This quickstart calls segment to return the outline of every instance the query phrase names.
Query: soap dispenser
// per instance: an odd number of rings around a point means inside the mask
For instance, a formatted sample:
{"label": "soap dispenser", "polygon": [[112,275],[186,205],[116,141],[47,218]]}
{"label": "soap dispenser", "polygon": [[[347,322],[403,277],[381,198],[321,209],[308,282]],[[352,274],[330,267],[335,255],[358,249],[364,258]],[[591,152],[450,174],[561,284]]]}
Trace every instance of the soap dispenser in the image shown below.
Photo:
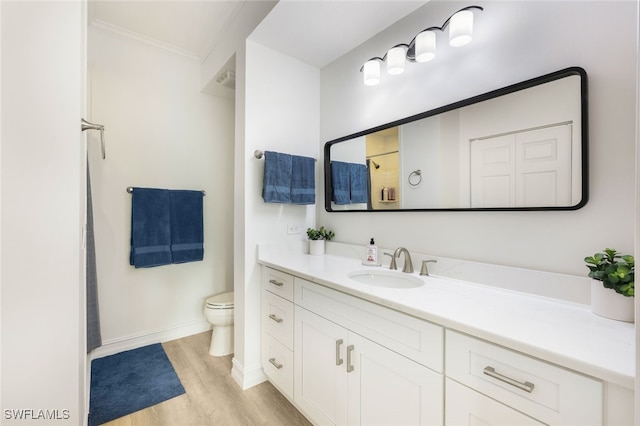
{"label": "soap dispenser", "polygon": [[368,246],[367,245],[367,250],[366,259],[364,263],[368,265],[377,266],[378,266],[377,250],[377,246],[376,245],[373,237],[372,237]]}

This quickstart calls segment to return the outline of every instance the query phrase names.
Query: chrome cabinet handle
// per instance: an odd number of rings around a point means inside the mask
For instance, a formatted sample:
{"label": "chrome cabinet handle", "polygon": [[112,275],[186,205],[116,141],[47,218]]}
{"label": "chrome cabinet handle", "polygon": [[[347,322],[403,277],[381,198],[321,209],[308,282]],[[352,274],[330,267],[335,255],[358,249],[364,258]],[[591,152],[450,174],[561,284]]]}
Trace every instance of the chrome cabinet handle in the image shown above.
{"label": "chrome cabinet handle", "polygon": [[283,319],[282,318],[278,318],[275,314],[271,314],[270,313],[269,318],[278,323],[282,323],[283,321]]}
{"label": "chrome cabinet handle", "polygon": [[340,348],[343,343],[343,339],[339,339],[337,340],[336,341],[336,366],[342,365],[344,361],[340,356]]}
{"label": "chrome cabinet handle", "polygon": [[280,287],[281,287],[285,284],[282,282],[277,281],[274,279],[270,279],[269,282],[271,284]]}
{"label": "chrome cabinet handle", "polygon": [[347,346],[347,367],[346,369],[347,373],[352,372],[354,371],[354,367],[352,364],[351,355],[354,349],[354,345],[351,345]]}
{"label": "chrome cabinet handle", "polygon": [[484,374],[501,381],[517,388],[525,391],[531,393],[534,388],[534,384],[527,381],[527,382],[522,383],[511,378],[496,372],[494,367],[488,366],[483,369]]}
{"label": "chrome cabinet handle", "polygon": [[275,358],[270,358],[269,361],[276,369],[280,369],[284,366],[283,365],[276,362]]}

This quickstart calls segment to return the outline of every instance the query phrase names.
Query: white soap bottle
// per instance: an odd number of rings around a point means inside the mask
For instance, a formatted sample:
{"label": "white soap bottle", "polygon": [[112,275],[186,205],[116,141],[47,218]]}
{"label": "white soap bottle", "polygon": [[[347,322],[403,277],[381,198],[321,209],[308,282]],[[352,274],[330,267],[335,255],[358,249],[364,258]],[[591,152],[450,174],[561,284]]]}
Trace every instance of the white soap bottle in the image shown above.
{"label": "white soap bottle", "polygon": [[373,236],[370,241],[370,243],[367,247],[366,263],[373,265],[377,265],[378,264],[377,257],[377,247],[375,243]]}

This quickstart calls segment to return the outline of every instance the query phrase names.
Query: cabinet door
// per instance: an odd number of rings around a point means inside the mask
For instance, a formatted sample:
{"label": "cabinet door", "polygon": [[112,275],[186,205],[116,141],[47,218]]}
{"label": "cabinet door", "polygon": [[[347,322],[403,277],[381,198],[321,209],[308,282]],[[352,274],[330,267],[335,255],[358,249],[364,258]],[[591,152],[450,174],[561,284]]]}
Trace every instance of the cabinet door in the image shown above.
{"label": "cabinet door", "polygon": [[345,373],[345,361],[347,338],[347,333],[345,329],[303,308],[296,306],[294,328],[295,332],[294,347],[294,400],[305,414],[311,418],[314,423],[325,425],[347,424],[347,377]]}
{"label": "cabinet door", "polygon": [[525,415],[452,380],[447,378],[446,381],[446,412],[445,417],[447,426],[511,426],[515,425],[524,426],[542,426],[543,424]]}
{"label": "cabinet door", "polygon": [[349,403],[348,407],[349,425],[443,425],[443,376],[390,350],[356,334],[350,332],[346,358],[348,383]]}

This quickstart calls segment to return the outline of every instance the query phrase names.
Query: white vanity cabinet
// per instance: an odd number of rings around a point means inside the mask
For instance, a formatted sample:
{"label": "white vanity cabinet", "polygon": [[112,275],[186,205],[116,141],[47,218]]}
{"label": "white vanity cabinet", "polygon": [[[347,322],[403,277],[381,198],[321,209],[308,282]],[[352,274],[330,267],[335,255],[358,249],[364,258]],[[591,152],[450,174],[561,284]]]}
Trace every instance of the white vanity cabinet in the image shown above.
{"label": "white vanity cabinet", "polygon": [[442,375],[427,368],[301,307],[296,306],[295,335],[294,401],[315,423],[331,425],[370,425],[379,424],[394,425],[433,425],[442,424]]}
{"label": "white vanity cabinet", "polygon": [[443,329],[436,325],[295,277],[294,299],[295,303],[294,365],[294,402],[317,424],[352,425],[395,424],[418,425],[435,425],[443,423],[443,356]]}
{"label": "white vanity cabinet", "polygon": [[476,426],[480,425],[485,426],[511,426],[515,425],[520,426],[543,426],[544,424],[509,407],[452,380],[448,378],[445,381],[446,394],[445,399],[447,401],[445,417],[447,426],[461,426],[465,425],[472,426]]}
{"label": "white vanity cabinet", "polygon": [[293,293],[293,276],[270,268],[263,267],[262,272],[262,298],[261,321],[262,327],[261,362],[265,373],[269,379],[283,394],[291,399],[293,398],[293,375],[294,371],[293,342],[293,326],[294,316]]}
{"label": "white vanity cabinet", "polygon": [[603,382],[528,356],[452,330],[446,330],[446,413],[447,425],[494,424],[539,424],[562,425],[603,425]]}
{"label": "white vanity cabinet", "polygon": [[[345,286],[345,291],[329,277],[324,279],[330,286],[321,285],[263,265],[262,280],[262,365],[271,382],[315,424],[332,425],[544,425],[590,425],[625,426],[633,424],[633,391],[619,384],[596,378],[533,356],[462,332],[471,329],[457,328],[456,317],[445,319],[442,325],[393,309],[394,305],[383,299],[366,300]],[[441,296],[435,290],[430,299]]]}

